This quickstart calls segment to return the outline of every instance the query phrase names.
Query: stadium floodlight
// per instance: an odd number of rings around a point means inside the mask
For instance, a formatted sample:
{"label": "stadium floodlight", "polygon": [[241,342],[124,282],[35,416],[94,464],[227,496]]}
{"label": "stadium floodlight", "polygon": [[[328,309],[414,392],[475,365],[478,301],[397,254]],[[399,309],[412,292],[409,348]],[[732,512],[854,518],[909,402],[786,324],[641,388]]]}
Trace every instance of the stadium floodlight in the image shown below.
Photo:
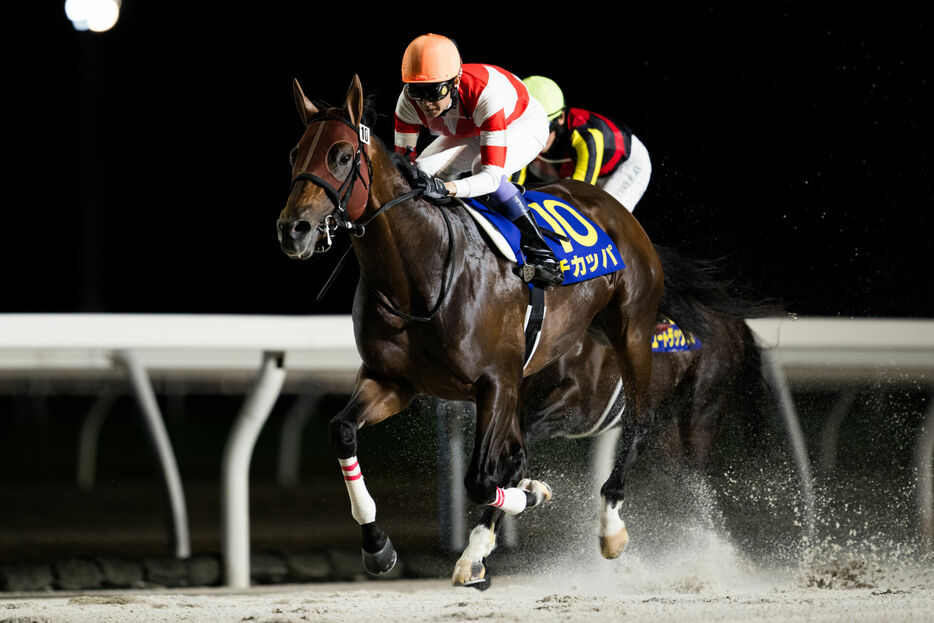
{"label": "stadium floodlight", "polygon": [[71,21],[75,29],[80,31],[89,30],[96,32],[103,32],[112,28],[118,22],[121,0],[65,0],[64,6],[66,15]]}

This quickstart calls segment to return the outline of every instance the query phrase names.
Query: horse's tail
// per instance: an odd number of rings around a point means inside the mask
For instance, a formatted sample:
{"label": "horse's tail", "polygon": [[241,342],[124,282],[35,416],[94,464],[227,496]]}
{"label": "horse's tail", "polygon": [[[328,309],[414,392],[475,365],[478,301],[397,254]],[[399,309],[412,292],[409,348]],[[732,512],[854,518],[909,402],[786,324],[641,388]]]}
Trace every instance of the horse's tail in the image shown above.
{"label": "horse's tail", "polygon": [[783,314],[782,306],[773,299],[753,299],[731,292],[734,287],[733,281],[722,277],[722,260],[697,260],[683,256],[669,248],[655,244],[655,249],[661,261],[664,273],[664,291],[659,307],[659,312],[675,322],[682,330],[703,338],[710,335],[708,316],[712,314],[743,320]]}
{"label": "horse's tail", "polygon": [[743,328],[742,343],[743,351],[741,365],[738,371],[733,385],[734,389],[733,398],[736,402],[733,407],[732,412],[746,446],[751,449],[762,449],[768,437],[771,422],[775,421],[778,407],[777,398],[763,373],[762,362],[762,352],[753,332],[744,324]]}
{"label": "horse's tail", "polygon": [[711,323],[726,318],[741,321],[741,365],[736,374],[730,399],[733,404],[732,411],[747,443],[752,445],[763,442],[776,401],[762,370],[762,354],[754,333],[744,321],[751,318],[786,315],[783,306],[775,299],[756,299],[736,293],[738,289],[732,280],[723,278],[722,260],[695,260],[681,255],[669,248],[655,245],[664,270],[664,292],[658,311],[672,320],[683,330],[698,336],[702,342],[713,334]]}

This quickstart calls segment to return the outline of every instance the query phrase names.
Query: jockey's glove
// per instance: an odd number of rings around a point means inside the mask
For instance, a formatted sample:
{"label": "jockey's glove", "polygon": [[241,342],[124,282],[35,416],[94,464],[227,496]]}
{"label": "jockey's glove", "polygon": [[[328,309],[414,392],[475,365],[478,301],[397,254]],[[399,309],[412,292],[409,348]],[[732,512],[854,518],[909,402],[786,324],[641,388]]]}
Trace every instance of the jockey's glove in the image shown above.
{"label": "jockey's glove", "polygon": [[444,182],[439,178],[421,174],[416,182],[416,187],[422,190],[422,197],[430,199],[440,199],[448,196],[449,194]]}

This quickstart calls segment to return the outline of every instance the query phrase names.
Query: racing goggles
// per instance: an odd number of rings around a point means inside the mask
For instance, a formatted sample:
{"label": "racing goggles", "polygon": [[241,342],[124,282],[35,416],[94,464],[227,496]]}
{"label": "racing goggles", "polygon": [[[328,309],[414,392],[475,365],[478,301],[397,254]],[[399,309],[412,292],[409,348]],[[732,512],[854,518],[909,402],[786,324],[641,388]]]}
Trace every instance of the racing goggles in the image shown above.
{"label": "racing goggles", "polygon": [[443,81],[445,82],[433,83],[409,83],[405,85],[406,94],[413,100],[419,100],[435,102],[445,98],[451,92],[453,85],[453,80]]}

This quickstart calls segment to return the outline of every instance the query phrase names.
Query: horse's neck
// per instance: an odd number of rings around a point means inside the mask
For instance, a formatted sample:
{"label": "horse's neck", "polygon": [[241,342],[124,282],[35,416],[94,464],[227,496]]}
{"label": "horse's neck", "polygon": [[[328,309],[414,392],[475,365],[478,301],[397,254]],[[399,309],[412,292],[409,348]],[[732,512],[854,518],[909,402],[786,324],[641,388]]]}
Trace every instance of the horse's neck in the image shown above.
{"label": "horse's neck", "polygon": [[[366,232],[362,237],[354,239],[354,247],[361,269],[361,273],[369,288],[377,291],[404,308],[409,306],[418,314],[418,307],[433,305],[438,294],[445,259],[450,242],[444,220],[438,208],[424,204],[418,200],[410,200],[390,208],[367,225]],[[373,150],[373,178],[367,215],[371,214],[390,201],[408,192],[410,188],[385,152]]]}

